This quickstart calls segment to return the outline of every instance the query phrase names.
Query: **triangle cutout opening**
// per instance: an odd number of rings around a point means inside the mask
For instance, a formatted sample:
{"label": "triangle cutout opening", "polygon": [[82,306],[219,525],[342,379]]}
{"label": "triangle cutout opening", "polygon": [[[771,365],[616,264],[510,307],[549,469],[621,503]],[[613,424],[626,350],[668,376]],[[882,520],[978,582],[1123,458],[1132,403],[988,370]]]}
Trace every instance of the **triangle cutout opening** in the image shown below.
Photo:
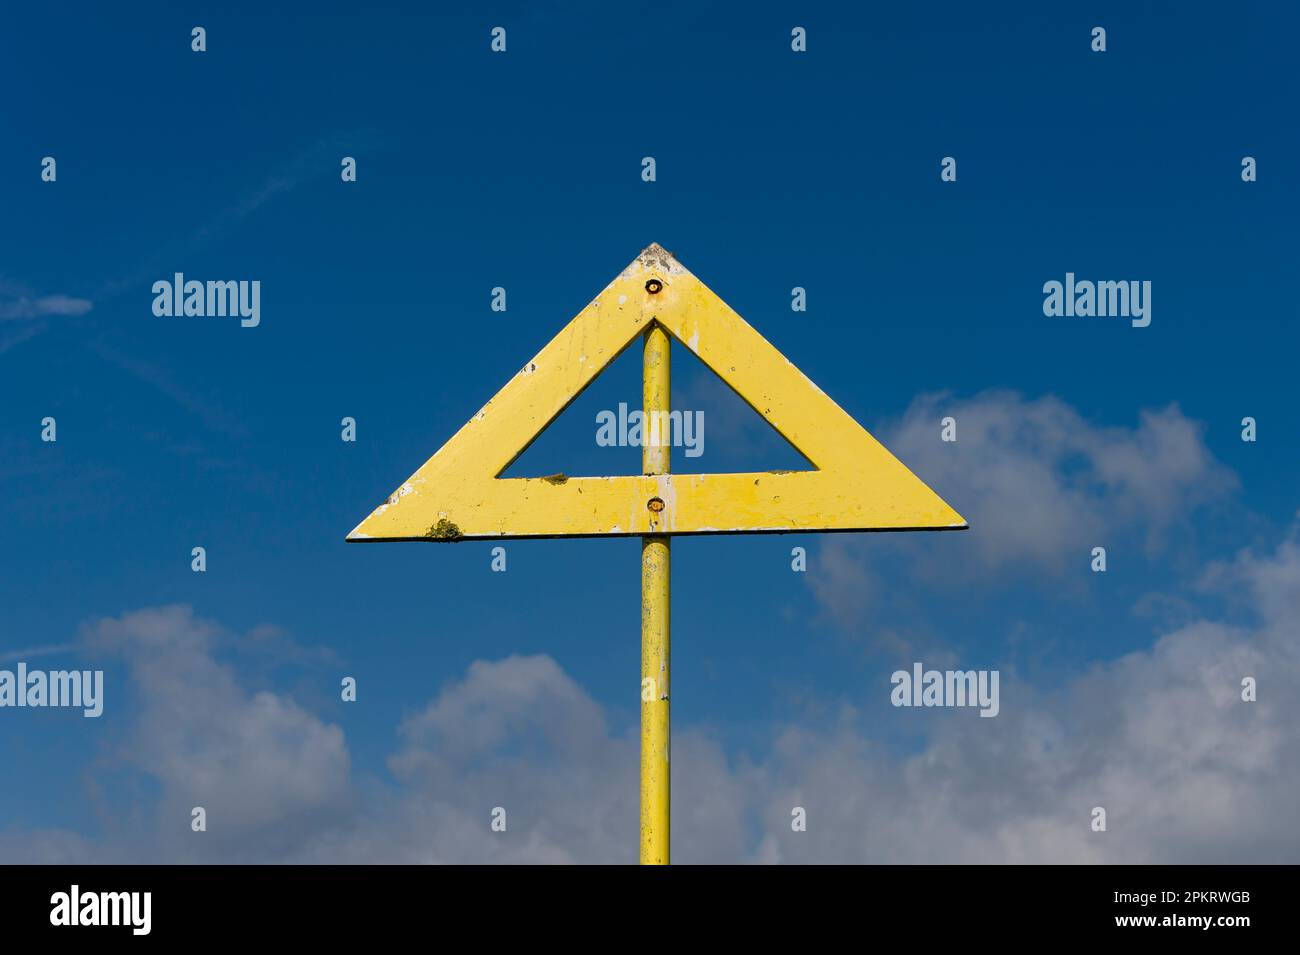
{"label": "triangle cutout opening", "polygon": [[[686,474],[809,471],[817,468],[731,387],[670,333],[671,414],[667,417],[672,473]],[[642,406],[642,341],[639,336],[578,395],[572,400],[498,477],[503,479],[572,476],[620,476],[642,474],[642,446],[646,431]]]}

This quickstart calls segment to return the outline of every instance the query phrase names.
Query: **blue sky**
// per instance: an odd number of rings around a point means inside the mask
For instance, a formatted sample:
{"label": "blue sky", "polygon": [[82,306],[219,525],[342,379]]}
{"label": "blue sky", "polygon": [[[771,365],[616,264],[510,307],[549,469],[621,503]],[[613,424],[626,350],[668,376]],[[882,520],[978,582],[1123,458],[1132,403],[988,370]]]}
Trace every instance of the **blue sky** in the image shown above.
{"label": "blue sky", "polygon": [[[1275,674],[1295,673],[1272,610],[1290,605],[1297,449],[1294,370],[1295,72],[1287,42],[1295,12],[1275,4],[739,5],[667,3],[651,11],[596,4],[498,4],[466,14],[391,5],[290,7],[30,5],[10,12],[0,36],[0,390],[0,665],[105,668],[106,715],[0,709],[0,759],[24,781],[0,793],[0,851],[40,859],[52,832],[73,857],[190,858],[195,849],[166,835],[170,808],[199,798],[156,733],[164,691],[217,667],[226,705],[256,708],[259,691],[289,708],[286,753],[307,753],[294,731],[325,741],[323,816],[277,799],[273,775],[234,744],[226,755],[267,786],[252,829],[213,828],[203,852],[257,861],[256,826],[291,818],[284,858],[393,857],[384,840],[336,849],[387,801],[448,805],[450,816],[411,821],[443,859],[621,859],[635,841],[548,829],[565,801],[528,800],[587,773],[623,784],[635,773],[639,545],[634,540],[510,542],[506,574],[490,572],[489,544],[344,546],[343,535],[425,460],[649,242],[660,242],[972,522],[964,535],[688,538],[673,547],[673,714],[688,763],[741,803],[733,842],[700,840],[700,858],[831,860],[837,844],[775,836],[785,793],[855,792],[868,804],[927,752],[942,766],[946,736],[1051,720],[1069,740],[1106,723],[1089,681],[1106,679],[1152,696],[1166,674],[1161,639],[1214,630],[1208,661],[1254,653]],[[594,446],[594,411],[640,400],[636,355],[625,355],[519,463],[533,473],[635,470],[637,451]],[[706,452],[692,470],[791,467],[791,453],[677,347],[674,389],[706,413]],[[1003,719],[889,707],[889,672],[914,660],[1003,670]],[[1012,850],[988,834],[1070,817],[1055,789],[1000,822],[987,815],[922,851],[889,842],[891,858],[1107,856],[1063,837]],[[262,322],[153,316],[151,283],[180,271],[192,278],[260,280]],[[1065,276],[1152,281],[1152,322],[1043,316],[1043,284]],[[517,844],[450,840],[495,792],[517,793]],[[817,766],[793,758],[837,741],[874,762],[823,791]],[[567,749],[553,734],[592,709],[608,728],[600,743]],[[562,707],[521,710],[510,694],[472,690],[513,675]],[[1272,785],[1241,770],[1226,816],[1238,821]],[[1195,840],[1150,823],[1146,859],[1170,861]],[[201,766],[222,729],[216,714],[183,747]],[[1236,831],[1194,861],[1248,852],[1255,836]],[[1294,728],[1259,701],[1279,728],[1273,764],[1298,748]],[[1100,749],[1113,754],[1159,720],[1154,715]],[[1199,718],[1272,740],[1209,707]],[[343,675],[359,679],[359,703],[337,699]],[[808,573],[790,572],[790,547],[809,548]],[[1109,550],[1105,576],[1087,568],[1095,545]],[[1196,760],[1168,755],[1194,790]],[[508,29],[507,53],[488,51],[494,25]],[[358,181],[340,182],[340,157],[356,157]],[[945,415],[958,419],[958,442],[938,441]],[[791,287],[807,288],[808,312],[790,311]],[[338,439],[343,415],[357,419],[356,444]],[[1257,157],[1258,182],[1241,181],[1241,157]],[[190,572],[193,546],[207,548],[208,572]],[[790,51],[794,25],[807,27],[808,52]],[[957,182],[939,181],[943,156],[957,158]],[[507,288],[508,311],[489,310],[492,287]],[[207,28],[207,53],[189,49],[194,25]],[[57,443],[39,440],[43,417],[57,418]],[[1259,441],[1239,439],[1245,415],[1258,419]],[[57,182],[40,181],[43,156],[57,158]],[[657,159],[657,182],[641,181],[641,157]],[[835,824],[856,834],[871,825],[850,813]],[[454,724],[457,687],[476,700]],[[1107,52],[1089,50],[1096,25],[1107,28]],[[991,756],[980,779],[1014,773]],[[480,734],[483,707],[507,714]]]}

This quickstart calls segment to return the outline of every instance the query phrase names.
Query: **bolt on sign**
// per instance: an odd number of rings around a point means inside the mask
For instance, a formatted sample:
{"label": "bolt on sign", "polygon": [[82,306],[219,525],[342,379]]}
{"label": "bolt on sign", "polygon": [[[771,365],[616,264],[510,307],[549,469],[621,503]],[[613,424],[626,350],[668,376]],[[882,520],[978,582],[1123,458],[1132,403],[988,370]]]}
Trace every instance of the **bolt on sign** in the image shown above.
{"label": "bolt on sign", "polygon": [[[701,534],[965,529],[967,522],[666,250],[652,243],[443,446],[346,537],[352,542],[620,536],[642,536],[641,862],[669,862],[668,630],[670,544],[672,536]],[[670,340],[696,355],[813,465],[813,470],[712,474],[671,474],[668,440],[659,434],[644,442],[641,476],[508,478],[499,477],[573,400],[638,337],[643,340],[643,399],[646,421],[667,422],[670,390]]]}

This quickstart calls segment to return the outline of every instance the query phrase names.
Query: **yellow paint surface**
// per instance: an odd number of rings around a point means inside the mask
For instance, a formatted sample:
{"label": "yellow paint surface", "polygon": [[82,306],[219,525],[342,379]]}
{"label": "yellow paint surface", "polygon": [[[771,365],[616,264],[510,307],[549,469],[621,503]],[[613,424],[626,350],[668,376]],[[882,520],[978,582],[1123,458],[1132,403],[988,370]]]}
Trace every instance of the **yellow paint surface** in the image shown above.
{"label": "yellow paint surface", "polygon": [[[642,548],[640,758],[640,863],[665,866],[670,863],[670,577],[671,537],[665,534],[644,536]],[[643,368],[643,409],[649,422],[653,411],[664,412],[670,409],[670,343],[665,331],[653,323],[644,335]],[[666,442],[648,443],[643,447],[643,472],[657,475],[669,471],[670,450]]]}
{"label": "yellow paint surface", "polygon": [[[542,537],[803,531],[960,529],[966,522],[705,285],[658,245],[648,247],[521,370],[458,432],[349,535],[348,540],[446,540]],[[592,380],[655,322],[703,361],[814,465],[815,471],[505,479],[498,477]],[[656,496],[665,506],[657,512],[647,505]],[[651,280],[662,284],[654,295],[646,287]]]}

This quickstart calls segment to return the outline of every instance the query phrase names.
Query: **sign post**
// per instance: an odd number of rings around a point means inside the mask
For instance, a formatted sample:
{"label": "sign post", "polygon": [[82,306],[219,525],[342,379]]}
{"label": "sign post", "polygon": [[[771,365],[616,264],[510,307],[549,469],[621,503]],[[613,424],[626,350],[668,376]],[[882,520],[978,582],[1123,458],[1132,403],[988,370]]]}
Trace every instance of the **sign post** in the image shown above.
{"label": "sign post", "polygon": [[[670,537],[666,534],[649,534],[642,537],[640,809],[640,860],[642,864],[669,864],[670,848]],[[643,473],[649,476],[670,473],[670,435],[666,433],[670,408],[670,343],[666,331],[654,324],[644,334],[643,373],[643,394],[644,420]],[[646,505],[661,514],[665,503],[654,497]]]}
{"label": "sign post", "polygon": [[[641,540],[640,860],[644,865],[670,862],[670,561],[672,536],[703,534],[966,529],[967,522],[662,247],[652,243],[435,454],[348,535],[348,542],[487,540],[560,537],[639,536]],[[670,344],[673,339],[692,352],[813,464],[813,470],[673,476],[670,467]],[[503,478],[499,477],[528,446],[638,336],[643,346],[643,468],[640,476]]]}

